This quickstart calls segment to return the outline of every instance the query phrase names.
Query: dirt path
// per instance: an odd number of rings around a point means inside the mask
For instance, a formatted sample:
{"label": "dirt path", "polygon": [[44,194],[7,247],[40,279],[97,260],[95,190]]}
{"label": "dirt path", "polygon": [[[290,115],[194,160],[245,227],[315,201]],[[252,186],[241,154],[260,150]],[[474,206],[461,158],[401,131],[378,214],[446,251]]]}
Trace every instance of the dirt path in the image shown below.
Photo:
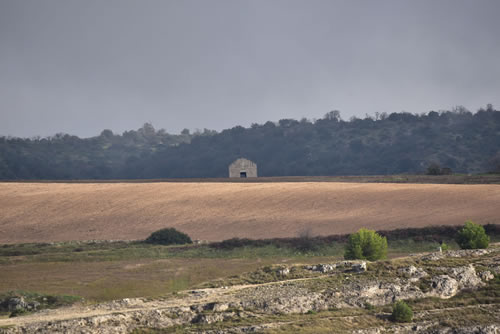
{"label": "dirt path", "polygon": [[159,183],[0,183],[0,243],[43,242],[77,240],[109,239],[116,240],[144,239],[153,231],[166,227],[174,227],[188,233],[193,239],[210,240],[221,240],[236,237],[259,238],[284,237],[294,237],[307,228],[314,234],[326,235],[352,232],[362,227],[377,229],[388,229],[434,225],[458,225],[469,219],[482,223],[500,223],[500,185],[383,184],[379,183],[294,182],[266,183]]}
{"label": "dirt path", "polygon": [[249,288],[253,288],[270,285],[276,285],[300,281],[322,279],[329,276],[327,276],[294,279],[258,284],[237,285],[221,288],[211,288],[185,291],[182,298],[156,299],[158,300],[145,301],[140,298],[134,298],[88,306],[82,305],[78,305],[50,310],[45,310],[29,315],[11,318],[0,319],[0,327],[5,326],[19,326],[32,323],[45,322],[53,322],[65,320],[76,319],[98,316],[110,315],[118,313],[130,313],[138,311],[158,310],[175,307],[187,307],[192,305],[205,304],[215,302],[228,302],[235,299],[230,296],[238,291]]}
{"label": "dirt path", "polygon": [[[323,275],[256,284],[246,284],[217,288],[210,288],[184,291],[170,298],[150,300],[139,298],[126,299],[93,305],[75,305],[71,307],[43,311],[22,317],[0,319],[0,333],[2,327],[14,326],[10,332],[17,333],[30,329],[78,328],[91,324],[95,330],[104,322],[110,327],[126,318],[125,326],[137,326],[136,319],[146,317],[154,325],[163,318],[171,321],[166,326],[190,323],[200,316],[205,316],[204,311],[214,309],[210,316],[221,316],[233,302],[244,306],[244,310],[265,310],[274,314],[279,314],[285,310],[290,313],[301,313],[311,310],[311,306],[318,301],[313,293],[307,289],[301,290],[301,284],[292,284],[299,282],[324,280],[336,275],[340,272],[332,272]],[[353,275],[349,281],[351,285],[345,285],[345,281],[338,283],[333,294],[344,294],[351,300],[346,304],[340,299],[336,301],[334,295],[327,295],[328,300],[335,304],[323,304],[322,307],[334,305],[359,305],[359,299],[370,296],[359,294],[363,289],[372,290],[373,284],[366,282],[366,287],[360,286],[363,279],[356,280],[357,275]],[[498,260],[493,252],[499,251],[494,247],[487,251],[469,250],[451,251],[444,254],[452,258],[460,257],[469,258],[470,263],[480,260],[483,266],[498,265]],[[494,308],[495,312],[500,303],[470,305],[462,307],[434,308],[416,312],[416,318],[425,321],[427,315],[432,314],[432,319],[437,319],[440,312],[468,309]],[[380,291],[373,292],[371,298],[375,298],[377,305],[382,301],[387,304],[386,295],[389,291],[403,291],[409,280],[395,285],[384,285],[380,282],[375,285]],[[459,281],[458,269],[470,267],[450,268],[450,274]],[[465,276],[456,284],[470,284],[474,282]],[[463,288],[474,288],[482,285],[480,280],[472,285],[464,285]],[[187,315],[182,322],[173,323],[174,319]],[[321,282],[314,282],[314,286],[322,287]],[[297,302],[306,308],[295,308]],[[220,308],[212,307],[210,303],[216,303]],[[353,315],[345,315],[346,322]],[[223,321],[225,318],[218,318],[212,321]],[[342,286],[348,290],[336,290]],[[346,270],[342,263],[341,272]],[[492,313],[496,319],[499,313]],[[396,292],[391,300],[397,297]],[[70,323],[72,327],[65,327]],[[260,325],[274,325],[265,323]],[[421,254],[423,259],[426,254]],[[61,327],[51,327],[53,325]],[[354,294],[350,295],[351,290]]]}

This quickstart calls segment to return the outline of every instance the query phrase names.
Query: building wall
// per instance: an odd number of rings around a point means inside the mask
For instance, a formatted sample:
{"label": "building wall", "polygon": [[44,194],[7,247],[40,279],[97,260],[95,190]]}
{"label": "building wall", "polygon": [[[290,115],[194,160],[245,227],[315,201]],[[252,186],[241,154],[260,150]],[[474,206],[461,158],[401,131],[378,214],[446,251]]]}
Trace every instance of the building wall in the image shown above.
{"label": "building wall", "polygon": [[247,178],[250,177],[257,177],[257,165],[253,162],[247,159],[241,158],[233,162],[229,167],[229,177],[232,178],[240,178],[240,173],[242,172],[246,172]]}

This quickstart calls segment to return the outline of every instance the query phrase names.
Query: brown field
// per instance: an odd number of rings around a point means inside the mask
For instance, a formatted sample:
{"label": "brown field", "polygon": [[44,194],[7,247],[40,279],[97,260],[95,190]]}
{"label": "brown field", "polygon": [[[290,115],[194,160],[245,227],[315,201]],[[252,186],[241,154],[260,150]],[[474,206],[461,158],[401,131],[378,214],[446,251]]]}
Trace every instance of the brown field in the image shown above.
{"label": "brown field", "polygon": [[306,229],[311,229],[312,233],[324,235],[353,232],[361,227],[377,229],[389,229],[443,224],[456,225],[470,219],[480,223],[500,223],[500,185],[405,184],[372,183],[300,182],[258,183],[204,183],[156,182],[152,183],[0,183],[0,243],[13,243],[103,239],[119,240],[140,239],[147,237],[151,232],[164,227],[175,227],[187,233],[194,239],[219,240],[235,237],[261,238],[282,237],[294,237]]}

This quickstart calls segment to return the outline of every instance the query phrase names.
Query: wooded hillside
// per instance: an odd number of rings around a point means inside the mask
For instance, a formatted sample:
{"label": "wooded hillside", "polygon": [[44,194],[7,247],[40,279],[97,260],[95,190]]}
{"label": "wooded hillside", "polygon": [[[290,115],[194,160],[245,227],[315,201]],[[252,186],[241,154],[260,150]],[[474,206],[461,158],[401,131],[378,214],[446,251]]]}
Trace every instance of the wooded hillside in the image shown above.
{"label": "wooded hillside", "polygon": [[74,136],[61,134],[48,138],[34,138],[28,139],[0,137],[0,179],[117,179],[195,177],[227,177],[227,165],[237,158],[245,157],[257,163],[259,176],[366,175],[408,173],[425,173],[432,163],[449,168],[454,172],[469,173],[500,172],[500,112],[490,105],[474,114],[460,107],[453,111],[443,111],[417,115],[408,113],[378,114],[360,119],[342,120],[338,111],[329,112],[321,119],[315,121],[283,119],[276,123],[254,124],[249,128],[239,126],[219,132],[207,130],[193,134],[186,131],[179,135],[170,135],[163,130],[157,131],[149,123],[136,131],[126,131],[121,136],[105,129],[100,136],[84,139]]}

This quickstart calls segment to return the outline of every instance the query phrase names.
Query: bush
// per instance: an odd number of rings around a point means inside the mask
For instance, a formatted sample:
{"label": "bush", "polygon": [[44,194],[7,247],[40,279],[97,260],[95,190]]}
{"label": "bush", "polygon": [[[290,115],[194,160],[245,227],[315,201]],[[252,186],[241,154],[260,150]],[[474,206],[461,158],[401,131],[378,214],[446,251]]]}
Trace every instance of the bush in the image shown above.
{"label": "bush", "polygon": [[448,244],[447,244],[444,242],[442,242],[440,246],[442,251],[446,251],[450,249],[449,248]]}
{"label": "bush", "polygon": [[311,228],[306,228],[305,230],[301,231],[296,239],[296,241],[295,248],[303,252],[313,251],[317,251],[319,249],[320,239],[318,238],[313,237]]}
{"label": "bush", "polygon": [[484,227],[471,221],[467,221],[462,229],[458,233],[456,240],[459,246],[463,249],[483,249],[488,247],[490,239],[486,233]]}
{"label": "bush", "polygon": [[367,302],[364,304],[364,308],[367,310],[374,310],[375,308],[376,307],[371,304]]}
{"label": "bush", "polygon": [[191,244],[192,242],[191,238],[186,234],[182,232],[178,231],[174,228],[165,228],[152,233],[145,241],[147,243],[164,245],[181,244]]}
{"label": "bush", "polygon": [[381,236],[372,230],[360,229],[358,232],[350,235],[346,246],[344,255],[345,259],[364,259],[372,261],[385,258],[387,253],[387,238]]}
{"label": "bush", "polygon": [[398,301],[393,307],[391,318],[393,321],[400,322],[410,322],[413,318],[413,312],[410,306],[409,306],[403,301]]}

